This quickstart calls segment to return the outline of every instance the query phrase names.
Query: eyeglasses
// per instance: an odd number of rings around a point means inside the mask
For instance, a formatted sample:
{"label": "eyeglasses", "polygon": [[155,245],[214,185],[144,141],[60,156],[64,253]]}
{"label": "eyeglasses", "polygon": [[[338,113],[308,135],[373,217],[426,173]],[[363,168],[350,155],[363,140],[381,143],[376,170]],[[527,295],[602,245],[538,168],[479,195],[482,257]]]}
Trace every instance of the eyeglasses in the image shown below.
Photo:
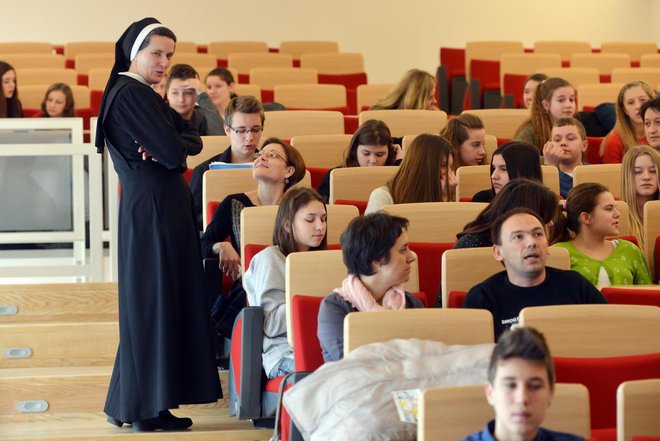
{"label": "eyeglasses", "polygon": [[254,154],[254,158],[257,159],[262,157],[263,156],[273,159],[280,159],[284,161],[285,162],[287,162],[279,153],[274,150],[270,150],[266,152],[260,151],[256,151]]}
{"label": "eyeglasses", "polygon": [[230,127],[231,130],[238,134],[243,135],[248,134],[246,133],[250,132],[255,135],[260,133],[263,131],[263,127],[255,127],[251,128],[239,127],[238,128]]}

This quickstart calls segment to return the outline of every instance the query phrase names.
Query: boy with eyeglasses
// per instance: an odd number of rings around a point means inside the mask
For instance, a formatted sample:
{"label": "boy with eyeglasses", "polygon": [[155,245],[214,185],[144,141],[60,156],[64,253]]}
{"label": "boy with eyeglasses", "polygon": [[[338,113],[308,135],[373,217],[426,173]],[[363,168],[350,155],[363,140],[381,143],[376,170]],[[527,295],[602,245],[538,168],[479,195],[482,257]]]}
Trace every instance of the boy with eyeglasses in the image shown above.
{"label": "boy with eyeglasses", "polygon": [[192,193],[195,212],[199,231],[203,230],[202,209],[203,205],[202,196],[202,180],[204,172],[208,170],[211,162],[221,162],[237,164],[242,163],[250,163],[254,161],[254,155],[258,148],[263,130],[265,115],[263,107],[259,100],[251,96],[239,96],[232,99],[227,106],[224,116],[225,132],[230,139],[230,146],[222,153],[211,158],[195,167],[189,183]]}

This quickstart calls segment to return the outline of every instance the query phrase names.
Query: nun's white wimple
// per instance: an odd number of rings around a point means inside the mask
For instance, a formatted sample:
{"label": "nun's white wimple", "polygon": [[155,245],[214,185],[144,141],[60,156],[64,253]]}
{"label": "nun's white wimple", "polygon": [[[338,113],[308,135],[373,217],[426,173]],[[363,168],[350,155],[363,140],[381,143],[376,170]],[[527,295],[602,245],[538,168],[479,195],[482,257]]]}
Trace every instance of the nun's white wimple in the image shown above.
{"label": "nun's white wimple", "polygon": [[153,30],[160,27],[165,27],[159,23],[154,23],[147,26],[141,30],[132,46],[129,61],[133,61],[140,47],[146,38],[149,33]]}

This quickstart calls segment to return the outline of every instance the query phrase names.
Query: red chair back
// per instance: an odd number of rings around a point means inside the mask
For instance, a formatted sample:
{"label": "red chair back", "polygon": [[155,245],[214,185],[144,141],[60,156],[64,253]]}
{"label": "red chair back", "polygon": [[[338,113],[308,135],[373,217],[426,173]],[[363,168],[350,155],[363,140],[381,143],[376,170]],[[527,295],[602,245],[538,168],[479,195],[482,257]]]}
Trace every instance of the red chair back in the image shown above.
{"label": "red chair back", "polygon": [[660,307],[660,289],[643,289],[619,287],[606,287],[601,290],[601,294],[607,299],[608,303],[616,304],[647,305]]}
{"label": "red chair back", "polygon": [[525,81],[528,75],[512,74],[504,74],[503,85],[503,95],[513,95],[513,104],[514,108],[519,109],[524,108],[524,91]]}
{"label": "red chair back", "polygon": [[604,138],[602,137],[587,137],[588,142],[588,146],[586,154],[586,159],[589,164],[602,164],[602,159],[600,155],[600,147],[602,142]]}
{"label": "red chair back", "polygon": [[455,243],[431,243],[411,242],[409,245],[410,249],[416,253],[418,257],[419,285],[420,291],[424,292],[431,303],[426,306],[437,306],[437,295],[440,291],[440,287],[442,270],[442,256],[446,250],[453,249]]}
{"label": "red chair back", "polygon": [[554,362],[557,382],[566,383],[581,383],[589,389],[590,398],[591,424],[592,429],[605,429],[616,427],[616,399],[618,386],[624,381],[656,378],[660,378],[660,353],[634,356],[602,358],[577,358],[555,357]]}
{"label": "red chair back", "polygon": [[343,199],[337,199],[334,203],[338,205],[353,205],[357,207],[360,215],[363,215],[366,209],[368,202],[366,201],[349,200]]}
{"label": "red chair back", "polygon": [[310,173],[311,179],[311,183],[313,188],[318,190],[319,186],[322,181],[324,177],[330,169],[329,168],[315,167],[307,167],[307,169]]}
{"label": "red chair back", "polygon": [[208,219],[207,226],[208,226],[213,218],[215,212],[220,205],[222,203],[219,201],[209,201],[207,204],[207,213]]}
{"label": "red chair back", "polygon": [[323,297],[316,296],[294,295],[292,302],[292,314],[295,368],[297,372],[314,371],[323,364],[322,350],[317,336],[318,318],[318,313]]}
{"label": "red chair back", "polygon": [[247,271],[250,265],[252,258],[258,253],[264,249],[268,247],[268,245],[260,244],[246,244],[244,249],[245,257],[245,266],[244,271]]}

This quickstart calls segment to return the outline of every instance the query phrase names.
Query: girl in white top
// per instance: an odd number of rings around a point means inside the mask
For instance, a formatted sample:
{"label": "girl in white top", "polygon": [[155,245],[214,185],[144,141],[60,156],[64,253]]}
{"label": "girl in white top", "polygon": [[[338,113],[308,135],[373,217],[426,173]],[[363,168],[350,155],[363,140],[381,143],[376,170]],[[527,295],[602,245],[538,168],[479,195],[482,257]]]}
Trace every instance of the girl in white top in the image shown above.
{"label": "girl in white top", "polygon": [[274,245],[265,249],[254,256],[244,276],[244,286],[247,293],[248,301],[251,306],[262,306],[264,313],[263,330],[264,334],[263,355],[263,366],[268,378],[274,378],[294,371],[293,350],[288,344],[286,329],[285,284],[285,268],[286,256],[293,252],[311,251],[325,249],[327,244],[326,208],[322,198],[316,191],[308,188],[293,188],[286,193],[280,204],[276,218],[273,236]]}
{"label": "girl in white top", "polygon": [[422,134],[415,138],[405,152],[404,158],[398,171],[385,185],[372,191],[365,214],[376,212],[386,205],[391,204],[427,202],[446,202],[454,200],[454,191],[457,184],[456,176],[452,170],[453,158],[452,146],[448,141],[438,135]]}

